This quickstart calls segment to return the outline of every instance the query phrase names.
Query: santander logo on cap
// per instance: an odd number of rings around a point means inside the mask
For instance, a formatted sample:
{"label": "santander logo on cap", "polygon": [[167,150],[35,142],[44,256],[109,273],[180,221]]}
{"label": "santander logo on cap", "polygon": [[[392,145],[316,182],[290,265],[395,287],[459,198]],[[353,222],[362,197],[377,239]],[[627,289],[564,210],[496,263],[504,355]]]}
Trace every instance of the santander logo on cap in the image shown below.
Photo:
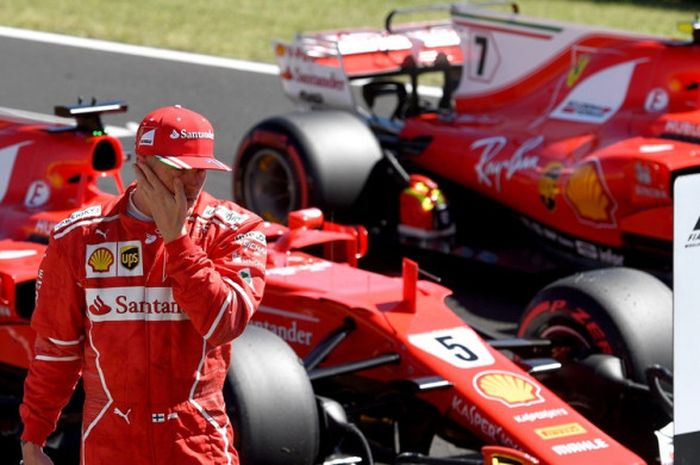
{"label": "santander logo on cap", "polygon": [[173,140],[181,138],[186,139],[207,139],[214,140],[214,135],[213,131],[189,131],[183,127],[179,132],[176,130],[174,128],[170,134],[170,139],[174,139]]}
{"label": "santander logo on cap", "polygon": [[210,169],[226,171],[231,171],[228,166],[214,158],[214,130],[210,122],[202,115],[191,110],[176,105],[156,109],[145,116],[139,127],[136,148],[136,154],[142,156],[154,156],[169,166],[179,169]]}

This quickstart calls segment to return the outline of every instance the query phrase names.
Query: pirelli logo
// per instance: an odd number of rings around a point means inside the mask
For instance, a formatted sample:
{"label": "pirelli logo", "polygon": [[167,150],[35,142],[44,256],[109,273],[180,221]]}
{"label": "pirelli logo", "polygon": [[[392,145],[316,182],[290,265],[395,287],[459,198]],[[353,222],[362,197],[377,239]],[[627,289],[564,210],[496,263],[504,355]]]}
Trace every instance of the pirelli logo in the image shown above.
{"label": "pirelli logo", "polygon": [[579,423],[570,423],[535,429],[536,434],[541,438],[545,440],[557,439],[558,438],[573,436],[586,433],[586,430]]}

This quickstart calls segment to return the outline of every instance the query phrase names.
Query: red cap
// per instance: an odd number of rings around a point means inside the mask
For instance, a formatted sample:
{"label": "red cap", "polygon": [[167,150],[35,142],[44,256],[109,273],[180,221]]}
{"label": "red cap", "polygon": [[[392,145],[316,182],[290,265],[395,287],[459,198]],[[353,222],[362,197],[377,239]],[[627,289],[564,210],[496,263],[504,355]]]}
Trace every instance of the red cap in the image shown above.
{"label": "red cap", "polygon": [[229,167],[214,157],[214,131],[210,122],[203,116],[179,105],[157,108],[146,115],[139,126],[136,136],[136,143],[135,150],[137,155],[148,156],[155,156],[160,160],[172,167],[179,169],[206,169],[226,171],[232,171]]}

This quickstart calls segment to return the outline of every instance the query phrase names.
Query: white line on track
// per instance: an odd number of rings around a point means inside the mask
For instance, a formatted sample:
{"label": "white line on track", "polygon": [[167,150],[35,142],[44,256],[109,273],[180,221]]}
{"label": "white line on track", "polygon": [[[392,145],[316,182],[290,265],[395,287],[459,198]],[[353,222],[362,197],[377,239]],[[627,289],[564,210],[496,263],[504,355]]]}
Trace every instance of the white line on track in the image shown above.
{"label": "white line on track", "polygon": [[252,62],[227,58],[141,46],[125,44],[101,40],[76,37],[59,34],[4,27],[0,26],[0,36],[19,39],[41,42],[123,54],[197,64],[201,65],[267,74],[277,75],[279,71],[277,66],[270,64]]}

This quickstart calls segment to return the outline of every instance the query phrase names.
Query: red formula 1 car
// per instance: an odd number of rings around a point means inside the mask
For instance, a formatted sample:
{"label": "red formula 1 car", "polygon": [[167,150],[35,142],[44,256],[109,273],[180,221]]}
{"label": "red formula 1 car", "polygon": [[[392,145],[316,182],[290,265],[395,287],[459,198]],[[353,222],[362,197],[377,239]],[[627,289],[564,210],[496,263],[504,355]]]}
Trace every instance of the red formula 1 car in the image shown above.
{"label": "red formula 1 car", "polygon": [[[234,165],[234,198],[271,220],[282,221],[288,211],[312,204],[329,213],[374,227],[406,242],[456,255],[527,270],[554,268],[569,261],[575,268],[624,265],[653,270],[664,277],[670,269],[672,222],[670,185],[677,174],[698,171],[697,152],[700,139],[700,24],[694,24],[694,40],[683,42],[520,16],[515,6],[512,13],[474,5],[449,6],[450,20],[395,24],[397,15],[415,13],[416,9],[394,10],[387,16],[385,29],[352,29],[300,34],[290,43],[275,44],[284,92],[305,111],[267,119],[252,128],[239,148]],[[532,239],[549,252],[536,260],[528,251]],[[442,82],[441,89],[420,86]]]}
{"label": "red formula 1 car", "polygon": [[[367,246],[367,230],[324,221],[319,209],[290,212],[286,226],[272,223],[267,227],[268,263],[266,294],[248,329],[235,343],[225,394],[244,464],[327,464],[380,462],[402,464],[580,464],[639,465],[653,461],[655,446],[652,431],[669,422],[668,405],[654,400],[665,395],[663,366],[670,367],[670,291],[662,282],[648,274],[625,268],[597,270],[558,281],[535,296],[520,331],[526,338],[494,338],[458,317],[446,306],[447,288],[417,278],[417,264],[406,260],[402,277],[390,277],[356,268]],[[123,158],[120,142],[104,133],[100,113],[125,109],[118,103],[57,107],[60,115],[77,117],[77,125],[50,125],[10,118],[0,118],[0,219],[0,235],[0,444],[8,456],[18,449],[19,418],[16,410],[21,398],[23,378],[32,355],[33,335],[28,323],[33,309],[36,272],[51,228],[69,213],[108,195],[97,188],[96,179],[108,174],[122,190],[119,172]],[[81,408],[79,394],[63,412],[58,433],[49,439],[50,448],[69,454],[78,450]],[[460,447],[457,457],[427,456],[436,435]]]}

